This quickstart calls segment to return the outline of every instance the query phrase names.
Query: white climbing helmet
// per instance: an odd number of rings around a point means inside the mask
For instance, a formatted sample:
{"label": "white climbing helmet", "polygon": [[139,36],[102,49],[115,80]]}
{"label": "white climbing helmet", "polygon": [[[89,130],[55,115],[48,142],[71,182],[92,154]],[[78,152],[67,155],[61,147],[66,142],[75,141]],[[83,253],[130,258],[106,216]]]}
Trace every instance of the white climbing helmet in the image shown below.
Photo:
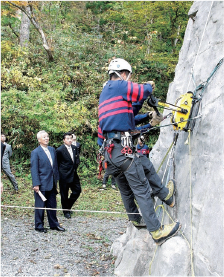
{"label": "white climbing helmet", "polygon": [[123,79],[119,73],[119,71],[125,70],[129,71],[129,74],[127,80],[128,80],[132,72],[132,70],[131,66],[127,61],[123,59],[117,58],[118,59],[113,59],[110,63],[108,69],[108,71],[109,75],[113,73],[116,73],[123,81]]}

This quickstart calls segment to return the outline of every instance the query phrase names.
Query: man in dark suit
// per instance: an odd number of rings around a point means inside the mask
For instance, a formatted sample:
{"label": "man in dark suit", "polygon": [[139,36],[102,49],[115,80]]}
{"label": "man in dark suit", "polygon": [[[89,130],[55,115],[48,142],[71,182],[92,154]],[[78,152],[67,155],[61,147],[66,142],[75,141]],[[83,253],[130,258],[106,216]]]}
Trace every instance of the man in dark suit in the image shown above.
{"label": "man in dark suit", "polygon": [[77,140],[77,138],[75,134],[72,134],[72,145],[76,146],[78,148],[78,152],[80,155],[81,149],[81,145]]}
{"label": "man in dark suit", "polygon": [[[35,202],[35,207],[43,209],[35,209],[35,230],[46,233],[47,229],[44,226],[44,207],[49,208],[56,209],[57,181],[59,178],[57,161],[55,149],[52,147],[48,146],[49,141],[49,137],[46,131],[39,131],[37,134],[37,138],[40,145],[35,149],[31,153],[31,171]],[[65,231],[65,229],[59,225],[58,220],[56,216],[56,210],[47,210],[47,215],[50,228],[51,229],[59,231]],[[44,195],[47,200],[43,201],[39,195],[39,191]]]}
{"label": "man in dark suit", "polygon": [[[71,218],[71,212],[69,211],[73,205],[80,195],[81,191],[80,179],[77,173],[77,169],[79,161],[79,155],[78,148],[72,144],[72,133],[68,132],[63,135],[63,140],[64,144],[60,146],[60,147],[56,149],[57,158],[59,171],[59,182],[62,208],[65,209],[64,215],[67,219]],[[71,193],[68,199],[69,188],[71,189]]]}

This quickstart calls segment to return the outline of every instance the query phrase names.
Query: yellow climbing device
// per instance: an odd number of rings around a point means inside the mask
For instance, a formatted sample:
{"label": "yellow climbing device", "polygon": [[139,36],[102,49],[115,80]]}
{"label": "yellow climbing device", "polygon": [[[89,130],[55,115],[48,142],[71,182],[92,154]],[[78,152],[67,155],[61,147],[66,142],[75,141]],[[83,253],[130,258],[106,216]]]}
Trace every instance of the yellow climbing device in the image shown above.
{"label": "yellow climbing device", "polygon": [[180,110],[173,110],[172,114],[173,114],[171,118],[171,122],[175,124],[173,126],[174,130],[183,130],[186,126],[188,122],[189,117],[191,113],[192,103],[193,97],[193,93],[189,91],[189,92],[186,93],[182,95],[176,100],[175,105],[176,106],[177,106],[182,109]]}

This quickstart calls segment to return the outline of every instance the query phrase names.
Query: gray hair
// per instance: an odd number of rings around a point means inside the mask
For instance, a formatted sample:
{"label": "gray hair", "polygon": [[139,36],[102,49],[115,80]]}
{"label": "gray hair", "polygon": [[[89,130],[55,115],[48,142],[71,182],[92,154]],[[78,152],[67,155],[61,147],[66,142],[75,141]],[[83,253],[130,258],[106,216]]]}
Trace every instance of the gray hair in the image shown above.
{"label": "gray hair", "polygon": [[42,134],[44,133],[48,133],[44,130],[42,130],[38,132],[37,135],[37,139],[40,139]]}
{"label": "gray hair", "polygon": [[76,135],[74,134],[72,134],[72,137],[75,141],[76,139]]}

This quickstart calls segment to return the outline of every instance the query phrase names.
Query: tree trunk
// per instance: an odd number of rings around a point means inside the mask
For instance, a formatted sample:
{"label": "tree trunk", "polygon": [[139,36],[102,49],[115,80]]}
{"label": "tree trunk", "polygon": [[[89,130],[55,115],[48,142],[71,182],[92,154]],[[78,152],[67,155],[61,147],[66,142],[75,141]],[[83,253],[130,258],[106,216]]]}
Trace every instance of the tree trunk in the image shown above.
{"label": "tree trunk", "polygon": [[[20,42],[19,42],[21,47],[28,47],[29,38],[30,32],[30,21],[26,14],[23,11],[22,13],[22,19],[20,29]],[[30,6],[28,6],[26,7],[27,13],[30,13]]]}
{"label": "tree trunk", "polygon": [[177,36],[174,42],[174,46],[175,48],[178,41],[178,39],[180,32],[181,26],[179,25],[178,24]]}
{"label": "tree trunk", "polygon": [[46,51],[48,55],[49,61],[53,61],[54,60],[52,52],[48,44],[47,40],[43,31],[41,27],[36,19],[34,15],[32,5],[30,0],[28,3],[28,7],[29,5],[30,9],[28,12],[24,6],[20,6],[11,1],[8,1],[8,3],[16,7],[22,11],[22,12],[26,14],[30,21],[39,33],[41,36],[43,44],[43,46]]}

